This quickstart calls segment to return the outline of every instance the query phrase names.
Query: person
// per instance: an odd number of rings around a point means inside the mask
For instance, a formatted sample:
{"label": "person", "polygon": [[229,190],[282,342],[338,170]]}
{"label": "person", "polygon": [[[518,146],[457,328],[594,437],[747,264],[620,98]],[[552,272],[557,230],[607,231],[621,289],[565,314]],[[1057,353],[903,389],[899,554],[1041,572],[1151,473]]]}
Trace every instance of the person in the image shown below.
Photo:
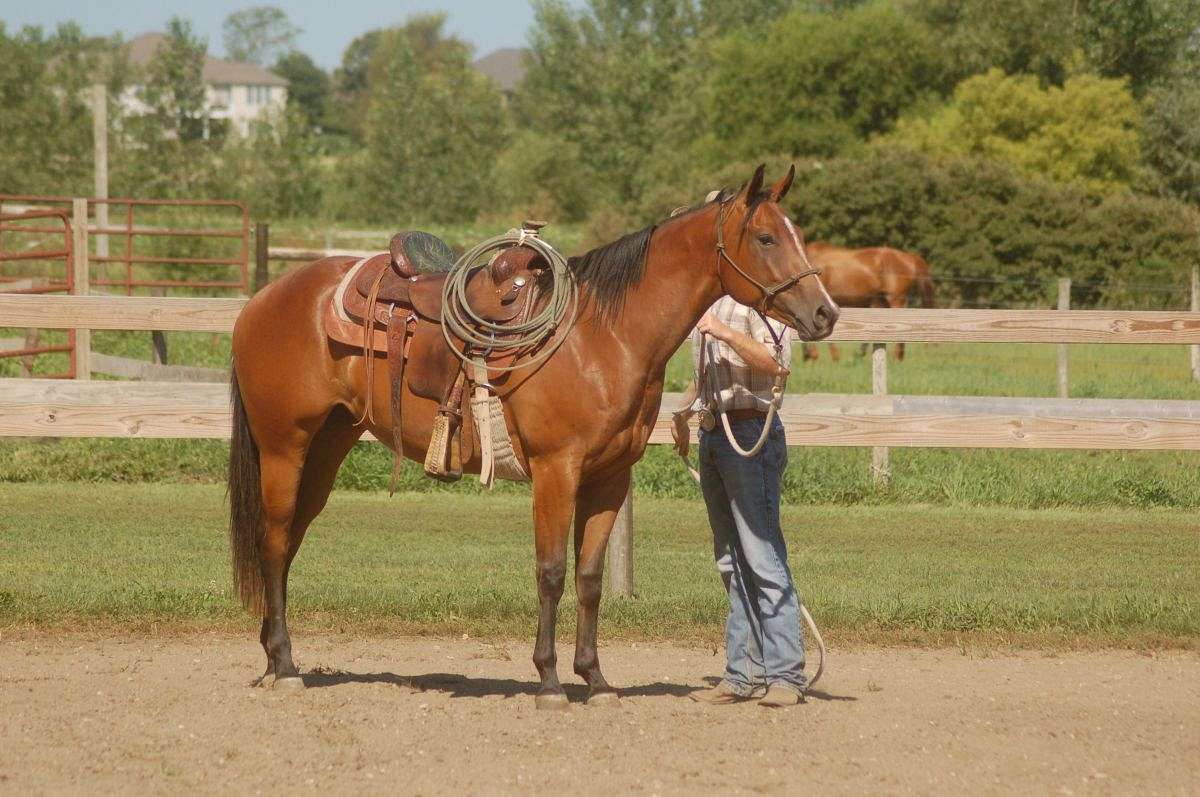
{"label": "person", "polygon": [[801,703],[806,686],[804,647],[800,632],[799,600],[789,566],[780,524],[780,487],[788,456],[782,423],[775,415],[760,451],[747,458],[737,452],[727,439],[721,416],[725,416],[735,439],[742,450],[752,450],[763,432],[778,377],[780,389],[787,376],[791,350],[787,328],[727,296],[719,299],[699,321],[691,337],[696,376],[671,427],[677,452],[686,457],[690,443],[688,418],[700,412],[699,475],[713,536],[716,565],[730,602],[725,628],[726,666],[722,680],[713,688],[691,693],[695,700],[715,704],[729,704],[756,699],[764,706],[781,707]]}

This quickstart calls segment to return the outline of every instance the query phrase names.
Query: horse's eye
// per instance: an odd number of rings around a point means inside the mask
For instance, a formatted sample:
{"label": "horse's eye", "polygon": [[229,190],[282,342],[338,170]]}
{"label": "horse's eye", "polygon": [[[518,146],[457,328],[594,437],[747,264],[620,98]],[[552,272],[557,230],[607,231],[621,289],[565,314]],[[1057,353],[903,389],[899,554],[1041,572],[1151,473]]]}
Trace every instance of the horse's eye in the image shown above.
{"label": "horse's eye", "polygon": [[768,233],[760,233],[757,237],[758,241],[762,244],[768,246],[773,245],[775,241],[774,237]]}

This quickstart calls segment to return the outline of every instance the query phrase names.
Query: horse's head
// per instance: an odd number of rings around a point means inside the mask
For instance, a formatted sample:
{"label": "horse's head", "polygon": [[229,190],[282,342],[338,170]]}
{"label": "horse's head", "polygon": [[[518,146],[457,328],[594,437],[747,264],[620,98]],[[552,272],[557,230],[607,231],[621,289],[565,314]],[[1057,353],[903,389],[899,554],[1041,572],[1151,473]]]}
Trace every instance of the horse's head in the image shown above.
{"label": "horse's head", "polygon": [[831,334],[841,311],[830,297],[806,255],[802,234],[781,209],[779,202],[789,190],[795,174],[794,165],[781,180],[768,189],[763,188],[764,165],[760,165],[747,185],[732,196],[721,197],[717,220],[718,276],[725,292],[741,303],[751,306],[794,329],[806,340],[819,340]]}

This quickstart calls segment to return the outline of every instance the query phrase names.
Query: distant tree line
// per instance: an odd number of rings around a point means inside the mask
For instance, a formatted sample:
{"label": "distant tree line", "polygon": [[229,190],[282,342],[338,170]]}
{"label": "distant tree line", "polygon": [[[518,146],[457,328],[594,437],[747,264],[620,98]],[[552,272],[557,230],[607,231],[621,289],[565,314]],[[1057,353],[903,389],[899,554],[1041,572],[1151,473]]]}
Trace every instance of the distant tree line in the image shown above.
{"label": "distant tree line", "polygon": [[266,64],[290,81],[288,112],[257,126],[248,137],[206,135],[200,67],[206,47],[184,20],[171,21],[166,45],[143,75],[132,75],[117,41],[88,40],[75,28],[0,30],[0,191],[86,192],[90,174],[90,121],[84,88],[100,74],[114,94],[137,83],[150,114],[113,121],[113,192],[155,196],[237,196],[250,201],[257,216],[339,219],[381,225],[496,219],[499,226],[528,215],[588,224],[594,241],[655,220],[717,186],[739,182],[755,161],[797,162],[801,177],[791,207],[811,235],[860,246],[887,243],[922,251],[940,274],[959,276],[962,301],[1037,301],[1037,290],[987,285],[986,274],[1074,276],[1103,302],[1148,279],[1177,282],[1196,259],[1196,208],[1200,197],[1200,0],[874,0],[590,0],[580,9],[559,0],[535,0],[525,79],[510,97],[473,68],[471,47],[445,32],[444,16],[417,16],[396,27],[368,31],[349,44],[338,67],[328,74],[294,46],[296,29],[279,9],[261,7],[232,14],[224,28],[227,53]]}

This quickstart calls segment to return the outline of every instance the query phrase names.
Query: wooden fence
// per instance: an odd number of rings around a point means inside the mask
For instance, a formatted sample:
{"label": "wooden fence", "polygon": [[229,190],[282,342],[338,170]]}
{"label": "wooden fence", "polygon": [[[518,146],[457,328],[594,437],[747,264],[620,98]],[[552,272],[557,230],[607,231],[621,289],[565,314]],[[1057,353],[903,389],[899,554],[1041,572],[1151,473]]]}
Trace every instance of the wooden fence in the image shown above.
{"label": "wooden fence", "polygon": [[[1200,450],[1200,402],[1096,399],[985,398],[887,395],[881,347],[872,359],[876,369],[874,395],[791,394],[781,415],[790,445],[821,446],[1015,448]],[[0,436],[225,438],[230,432],[228,389],[224,384],[7,379],[0,383]],[[846,309],[831,341],[1167,344],[1200,345],[1200,312],[1129,311]],[[0,327],[230,332],[246,299],[27,295],[0,295]],[[611,582],[617,594],[631,591],[631,507],[627,505],[610,546]],[[670,443],[670,411],[678,405],[678,396],[667,394],[650,443]]]}

